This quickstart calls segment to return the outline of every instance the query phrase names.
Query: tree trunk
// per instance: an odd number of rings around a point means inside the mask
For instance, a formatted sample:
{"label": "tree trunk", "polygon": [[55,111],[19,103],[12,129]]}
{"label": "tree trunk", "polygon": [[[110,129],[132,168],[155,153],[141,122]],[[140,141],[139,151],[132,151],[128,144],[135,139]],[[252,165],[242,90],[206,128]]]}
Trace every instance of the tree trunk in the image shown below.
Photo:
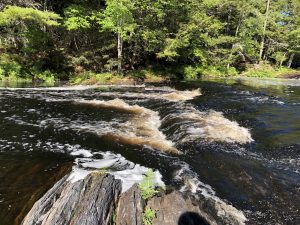
{"label": "tree trunk", "polygon": [[280,62],[279,67],[281,68],[283,63],[285,59],[286,54],[285,52],[284,56]]}
{"label": "tree trunk", "polygon": [[118,43],[117,43],[118,59],[118,73],[121,73],[122,71],[122,60],[123,56],[122,55],[123,45],[123,41],[121,36],[119,32],[117,35],[117,39]]}
{"label": "tree trunk", "polygon": [[288,62],[287,63],[287,67],[290,68],[292,64],[295,54],[296,53],[292,53],[289,58]]}
{"label": "tree trunk", "polygon": [[267,0],[266,11],[265,15],[265,19],[263,29],[262,38],[261,43],[259,56],[259,60],[262,60],[263,58],[263,53],[265,42],[265,35],[267,24],[269,11],[270,5],[270,0]]}
{"label": "tree trunk", "polygon": [[[239,18],[238,24],[236,28],[235,35],[236,38],[238,35],[242,20],[244,14],[242,12],[242,14]],[[230,54],[229,59],[231,59],[233,52],[234,44],[232,44],[232,46]],[[230,62],[228,62],[227,67],[228,70],[230,67]]]}

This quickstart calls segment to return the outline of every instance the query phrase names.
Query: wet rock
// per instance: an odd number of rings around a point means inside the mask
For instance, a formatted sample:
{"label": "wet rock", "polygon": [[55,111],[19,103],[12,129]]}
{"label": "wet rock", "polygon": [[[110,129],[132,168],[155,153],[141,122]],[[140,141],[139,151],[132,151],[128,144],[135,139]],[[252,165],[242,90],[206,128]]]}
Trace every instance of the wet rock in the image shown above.
{"label": "wet rock", "polygon": [[103,225],[110,224],[112,219],[112,214],[121,191],[121,180],[115,180],[113,176],[108,174],[92,173],[82,180],[77,181],[73,183],[68,180],[68,176],[64,177],[58,182],[39,200],[35,203],[33,207],[22,222],[22,225],[66,225],[64,224],[81,225],[85,224],[92,225],[102,224]]}
{"label": "wet rock", "polygon": [[114,219],[115,225],[142,225],[143,213],[147,206],[156,211],[156,216],[152,225],[205,225],[209,224],[214,225],[220,224],[240,225],[245,223],[243,219],[232,206],[211,198],[207,198],[201,195],[196,197],[176,191],[153,198],[148,201],[146,206],[141,196],[137,183],[121,195],[121,180],[115,179],[111,174],[91,173],[81,180],[75,182],[71,182],[68,175],[64,177],[59,181],[39,200],[34,205],[23,221],[22,225],[97,225],[110,225]]}
{"label": "wet rock", "polygon": [[121,195],[119,201],[118,206],[116,210],[116,225],[142,225],[142,218],[143,214],[144,202],[142,198],[141,197],[140,191],[137,184],[135,184],[135,185]]}
{"label": "wet rock", "polygon": [[217,224],[217,222],[207,214],[199,209],[198,205],[194,205],[190,197],[184,197],[179,191],[174,191],[169,194],[165,195],[161,197],[154,197],[148,201],[147,206],[156,211],[156,217],[153,222],[153,225],[196,225]]}
{"label": "wet rock", "polygon": [[206,198],[203,196],[197,198],[193,196],[181,193],[177,191],[174,191],[169,194],[164,195],[160,197],[154,197],[148,201],[147,206],[156,211],[156,217],[153,222],[153,225],[221,225],[240,225],[245,224],[244,221],[243,214],[236,214],[235,208],[230,205],[219,205],[222,204],[213,199]]}
{"label": "wet rock", "polygon": [[247,220],[243,213],[231,205],[223,201],[221,201],[217,198],[206,197],[205,195],[198,195],[197,198],[193,196],[191,197],[195,203],[196,204],[197,204],[200,210],[207,213],[217,224],[224,225],[244,225],[246,220]]}

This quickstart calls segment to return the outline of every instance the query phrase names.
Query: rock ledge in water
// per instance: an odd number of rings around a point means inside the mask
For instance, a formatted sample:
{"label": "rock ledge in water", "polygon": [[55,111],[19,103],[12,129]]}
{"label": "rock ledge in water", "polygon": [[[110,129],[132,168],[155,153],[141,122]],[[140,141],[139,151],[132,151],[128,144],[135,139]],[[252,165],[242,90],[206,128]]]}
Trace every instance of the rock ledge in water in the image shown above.
{"label": "rock ledge in water", "polygon": [[54,185],[41,199],[36,202],[21,224],[24,225],[67,225],[65,224],[80,225],[87,224],[89,225],[110,224],[112,219],[112,214],[122,188],[120,180],[116,180],[112,175],[106,174],[92,173],[82,180],[77,181],[73,183],[67,179],[67,175]]}
{"label": "rock ledge in water", "polygon": [[153,221],[153,225],[211,225],[223,224],[238,225],[245,224],[235,218],[227,215],[225,212],[220,214],[218,207],[208,199],[202,198],[197,200],[192,196],[183,194],[177,191],[173,191],[167,194],[163,194],[159,197],[155,197],[149,200],[146,204],[141,196],[137,183],[128,190],[121,194],[122,185],[121,180],[115,179],[112,175],[100,173],[91,173],[83,179],[73,182],[68,179],[68,175],[64,177],[59,181],[39,200],[34,205],[23,221],[21,225],[64,225],[68,224],[77,225],[109,225],[113,224],[118,225],[143,225],[143,212],[147,206],[156,212],[156,216]]}

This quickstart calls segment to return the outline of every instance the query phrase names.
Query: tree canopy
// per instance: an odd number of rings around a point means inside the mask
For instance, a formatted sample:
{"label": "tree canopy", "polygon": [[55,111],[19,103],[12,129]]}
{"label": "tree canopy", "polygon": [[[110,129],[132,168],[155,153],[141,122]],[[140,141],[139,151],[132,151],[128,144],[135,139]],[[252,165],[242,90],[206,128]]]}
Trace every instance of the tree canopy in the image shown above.
{"label": "tree canopy", "polygon": [[295,68],[300,66],[300,2],[296,0],[166,0],[78,0],[61,1],[31,0],[19,1],[7,0],[0,4],[0,46],[2,65],[8,57],[31,74],[49,71],[66,76],[87,71],[101,72],[116,71],[125,73],[131,70],[153,66],[176,68],[177,73],[188,74],[192,77],[197,77],[210,69],[214,72],[235,73],[243,71],[250,67],[266,64],[276,67],[286,66]]}

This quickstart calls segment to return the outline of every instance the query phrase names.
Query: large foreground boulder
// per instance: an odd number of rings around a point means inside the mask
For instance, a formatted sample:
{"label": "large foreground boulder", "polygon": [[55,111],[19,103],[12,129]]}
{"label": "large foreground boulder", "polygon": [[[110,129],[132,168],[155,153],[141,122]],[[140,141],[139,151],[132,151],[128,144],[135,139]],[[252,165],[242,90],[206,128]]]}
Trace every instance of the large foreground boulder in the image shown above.
{"label": "large foreground boulder", "polygon": [[66,176],[54,185],[41,199],[36,202],[21,224],[24,225],[64,225],[68,224],[77,225],[106,225],[111,224],[113,212],[122,188],[120,180],[116,180],[112,175],[96,173],[91,173],[84,179],[74,182],[68,181],[68,176]]}
{"label": "large foreground boulder", "polygon": [[141,196],[137,183],[125,192],[121,194],[122,186],[121,181],[116,179],[112,175],[94,172],[88,175],[83,179],[73,182],[68,179],[68,175],[64,177],[59,181],[39,200],[34,205],[23,221],[22,225],[118,225],[142,225],[144,213],[146,208],[150,208],[155,211],[155,217],[152,224],[155,225],[224,225],[243,225],[245,220],[243,215],[233,207],[215,198],[208,198],[201,195],[197,197],[179,192],[175,190],[167,194],[164,193],[160,196],[152,198],[145,203]]}

